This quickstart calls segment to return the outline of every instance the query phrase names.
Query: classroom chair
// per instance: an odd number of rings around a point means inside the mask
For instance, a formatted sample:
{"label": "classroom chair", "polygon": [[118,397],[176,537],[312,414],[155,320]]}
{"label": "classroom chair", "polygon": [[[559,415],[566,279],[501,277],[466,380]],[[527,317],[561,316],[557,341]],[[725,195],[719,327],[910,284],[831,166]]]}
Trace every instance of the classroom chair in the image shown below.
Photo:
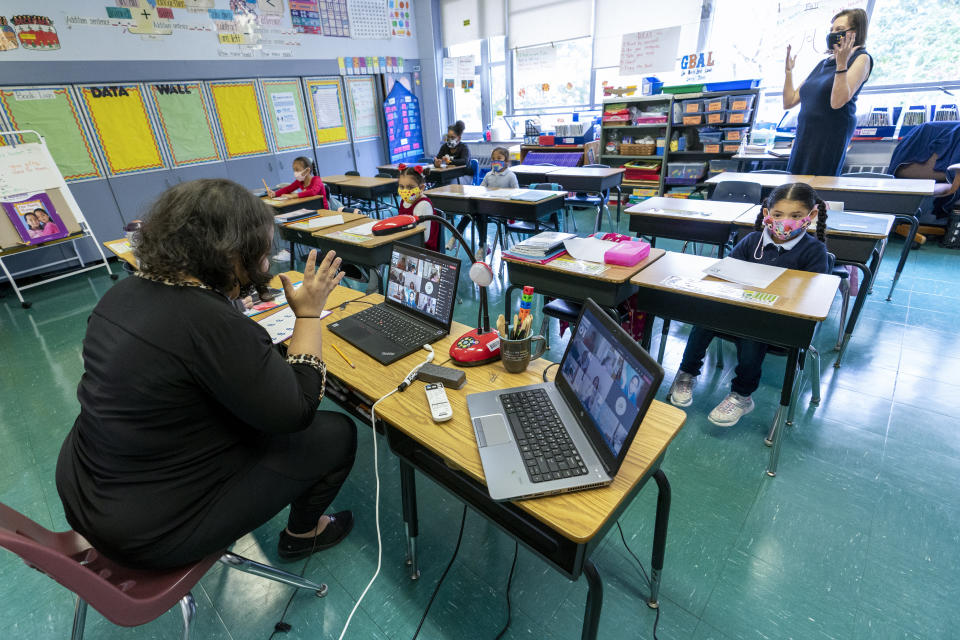
{"label": "classroom chair", "polygon": [[761,174],[789,174],[789,172],[785,170],[773,169],[762,169],[760,170],[756,170],[750,171],[750,173]]}
{"label": "classroom chair", "polygon": [[479,186],[481,181],[480,170],[480,164],[479,160],[475,158],[472,158],[468,161],[471,168],[472,178],[472,185]]}
{"label": "classroom chair", "polygon": [[0,545],[18,556],[29,566],[43,573],[77,595],[71,640],[82,640],[88,604],[113,623],[125,627],[139,626],[152,621],[179,603],[183,621],[183,639],[188,640],[197,607],[190,591],[217,561],[229,567],[299,588],[313,590],[319,598],[327,594],[327,586],[279,569],[253,561],[228,551],[218,552],[190,565],[174,569],[153,571],[128,568],[105,558],[75,531],[53,532],[0,502]]}
{"label": "classroom chair", "polygon": [[760,204],[762,200],[761,192],[762,188],[760,184],[755,182],[741,181],[724,181],[717,184],[710,196],[710,200],[728,202]]}
{"label": "classroom chair", "polygon": [[[613,224],[612,218],[608,207],[609,197],[609,188],[603,192],[599,193],[588,193],[578,192],[573,195],[568,195],[565,200],[566,205],[571,212],[575,208],[597,208],[597,213],[594,228],[594,233],[599,232],[602,221],[602,212],[606,211],[608,222],[612,230],[616,228]],[[609,168],[609,165],[603,164],[587,164],[583,168]]]}

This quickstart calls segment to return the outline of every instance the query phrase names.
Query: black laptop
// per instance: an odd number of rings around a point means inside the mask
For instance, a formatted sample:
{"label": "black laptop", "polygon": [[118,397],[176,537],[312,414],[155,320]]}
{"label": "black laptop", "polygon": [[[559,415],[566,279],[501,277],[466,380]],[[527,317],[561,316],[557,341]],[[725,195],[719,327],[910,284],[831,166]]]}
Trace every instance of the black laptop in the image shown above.
{"label": "black laptop", "polygon": [[383,364],[390,364],[447,335],[450,329],[459,280],[460,260],[441,253],[396,242],[393,247],[385,302],[365,309],[348,317],[328,325],[331,332],[340,337]]}

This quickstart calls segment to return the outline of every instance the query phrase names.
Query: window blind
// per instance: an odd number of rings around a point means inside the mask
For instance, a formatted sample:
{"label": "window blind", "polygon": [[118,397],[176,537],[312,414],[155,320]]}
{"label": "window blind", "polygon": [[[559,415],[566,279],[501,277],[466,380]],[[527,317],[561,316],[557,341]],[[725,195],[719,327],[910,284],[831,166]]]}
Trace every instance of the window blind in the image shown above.
{"label": "window blind", "polygon": [[592,0],[508,0],[509,48],[516,48],[584,37],[591,35],[592,15]]}
{"label": "window blind", "polygon": [[504,0],[441,0],[440,5],[443,42],[444,47],[501,35],[505,34],[505,21],[504,17],[505,7]]}

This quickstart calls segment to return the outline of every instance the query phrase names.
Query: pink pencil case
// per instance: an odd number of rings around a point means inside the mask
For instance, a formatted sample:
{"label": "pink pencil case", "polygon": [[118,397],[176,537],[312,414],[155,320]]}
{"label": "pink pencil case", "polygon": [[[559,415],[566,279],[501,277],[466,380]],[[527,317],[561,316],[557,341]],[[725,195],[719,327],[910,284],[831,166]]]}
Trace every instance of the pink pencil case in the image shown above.
{"label": "pink pencil case", "polygon": [[650,250],[650,244],[645,241],[630,241],[626,242],[619,242],[616,247],[607,250],[604,254],[604,263],[622,266],[631,266],[635,265],[646,258],[649,254]]}

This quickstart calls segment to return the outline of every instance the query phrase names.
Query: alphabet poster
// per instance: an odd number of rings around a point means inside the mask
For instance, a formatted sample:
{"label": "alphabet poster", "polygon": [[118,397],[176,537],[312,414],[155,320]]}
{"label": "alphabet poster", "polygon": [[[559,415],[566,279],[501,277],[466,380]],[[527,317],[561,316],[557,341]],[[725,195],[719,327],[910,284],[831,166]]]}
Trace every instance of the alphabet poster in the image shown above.
{"label": "alphabet poster", "polygon": [[203,97],[202,84],[198,82],[182,82],[180,83],[153,83],[149,85],[151,96],[157,110],[159,123],[163,132],[167,148],[175,166],[182,166],[223,160],[217,146],[209,112]]}
{"label": "alphabet poster", "polygon": [[102,176],[92,144],[80,117],[79,108],[69,87],[65,86],[47,86],[40,88],[0,88],[0,110],[14,130],[35,130],[43,136],[60,172],[67,181],[97,178]]}
{"label": "alphabet poster", "polygon": [[310,142],[306,116],[299,79],[283,79],[261,80],[261,84],[266,101],[268,116],[277,150],[282,151],[309,148]]}
{"label": "alphabet poster", "polygon": [[115,84],[111,85],[84,85],[79,87],[81,98],[93,128],[93,133],[100,146],[110,171],[114,175],[122,175],[164,168],[164,163],[139,84]]}
{"label": "alphabet poster", "polygon": [[211,91],[228,157],[232,158],[263,154],[269,152],[264,123],[262,119],[254,80],[208,82]]}

